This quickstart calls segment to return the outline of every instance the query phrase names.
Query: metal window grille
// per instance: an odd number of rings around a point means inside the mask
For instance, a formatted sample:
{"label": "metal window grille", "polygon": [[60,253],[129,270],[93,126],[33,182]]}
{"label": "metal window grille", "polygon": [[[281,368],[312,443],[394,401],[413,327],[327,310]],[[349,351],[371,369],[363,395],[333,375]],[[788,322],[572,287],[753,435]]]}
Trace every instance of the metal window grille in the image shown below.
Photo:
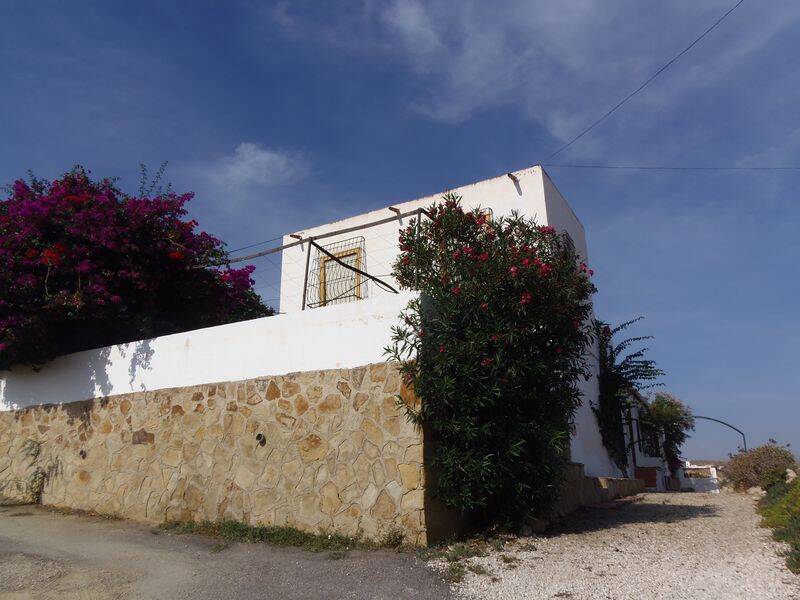
{"label": "metal window grille", "polygon": [[369,280],[347,266],[366,272],[367,268],[364,236],[359,236],[321,246],[331,255],[336,257],[337,261],[316,248],[312,248],[313,262],[309,269],[306,296],[308,309],[335,304],[340,304],[362,299],[367,297]]}

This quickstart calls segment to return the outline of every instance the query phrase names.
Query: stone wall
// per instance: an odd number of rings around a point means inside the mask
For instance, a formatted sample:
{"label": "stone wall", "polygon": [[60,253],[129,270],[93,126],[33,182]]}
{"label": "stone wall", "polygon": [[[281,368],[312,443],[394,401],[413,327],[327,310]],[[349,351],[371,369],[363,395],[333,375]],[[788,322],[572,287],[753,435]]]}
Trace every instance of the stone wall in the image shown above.
{"label": "stone wall", "polygon": [[35,407],[0,414],[0,484],[3,496],[23,496],[36,471],[47,474],[42,496],[43,504],[114,514],[144,521],[237,519],[251,524],[290,525],[308,531],[332,530],[375,538],[392,529],[401,529],[410,543],[426,544],[426,529],[422,433],[408,422],[397,400],[416,401],[402,387],[397,369],[384,363],[343,370],[331,370],[113,396],[103,399]]}

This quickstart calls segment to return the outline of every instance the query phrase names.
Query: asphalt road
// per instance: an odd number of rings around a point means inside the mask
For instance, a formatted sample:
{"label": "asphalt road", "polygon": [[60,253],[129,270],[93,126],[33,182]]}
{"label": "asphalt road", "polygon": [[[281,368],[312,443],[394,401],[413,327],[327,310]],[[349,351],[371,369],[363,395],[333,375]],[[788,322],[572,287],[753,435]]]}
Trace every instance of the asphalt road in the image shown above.
{"label": "asphalt road", "polygon": [[447,585],[413,555],[389,552],[349,552],[343,558],[333,559],[326,553],[314,553],[292,548],[278,548],[263,544],[237,543],[224,547],[212,538],[156,532],[150,527],[130,522],[56,513],[34,506],[0,506],[0,600],[42,599],[87,600],[119,598],[154,599],[304,599],[371,599],[445,600],[452,597]]}

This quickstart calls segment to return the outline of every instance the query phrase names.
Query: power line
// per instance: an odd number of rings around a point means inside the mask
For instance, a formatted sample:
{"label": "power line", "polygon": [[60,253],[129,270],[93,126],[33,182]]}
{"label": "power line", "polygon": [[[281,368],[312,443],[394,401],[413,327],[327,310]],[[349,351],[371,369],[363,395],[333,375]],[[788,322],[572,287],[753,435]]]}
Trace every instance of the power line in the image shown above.
{"label": "power line", "polygon": [[720,17],[698,37],[660,68],[649,78],[637,88],[620,101],[580,133],[547,157],[543,162],[548,161],[568,148],[615,112],[646,87],[663,72],[690,50],[712,31],[721,24],[721,22],[742,4],[746,0],[740,0]]}
{"label": "power line", "polygon": [[279,240],[283,239],[283,236],[277,236],[277,237],[267,240],[240,247],[232,250],[228,250],[229,254],[241,251],[247,249],[263,245]]}
{"label": "power line", "polygon": [[584,164],[558,164],[546,163],[541,166],[553,168],[592,169],[617,170],[667,171],[800,171],[800,166],[679,166],[656,166],[622,165]]}

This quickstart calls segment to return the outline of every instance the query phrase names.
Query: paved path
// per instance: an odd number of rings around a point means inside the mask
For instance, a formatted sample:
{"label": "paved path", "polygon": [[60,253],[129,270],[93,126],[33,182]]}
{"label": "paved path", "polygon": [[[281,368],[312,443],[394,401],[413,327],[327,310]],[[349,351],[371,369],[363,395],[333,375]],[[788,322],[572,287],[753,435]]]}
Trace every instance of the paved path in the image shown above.
{"label": "paved path", "polygon": [[503,550],[481,558],[471,558],[465,563],[486,568],[488,575],[469,572],[457,591],[466,598],[521,600],[525,599],[684,600],[775,600],[800,599],[800,576],[791,574],[778,554],[780,546],[771,540],[769,530],[759,528],[752,498],[737,493],[644,494],[637,502],[583,511],[572,516],[564,529],[547,536],[523,538],[513,541]]}
{"label": "paved path", "polygon": [[352,552],[334,561],[325,553],[311,553],[297,549],[277,548],[262,544],[234,544],[221,550],[216,540],[201,537],[152,532],[151,528],[125,521],[113,521],[52,513],[35,506],[0,507],[0,600],[45,599],[73,600],[116,599],[238,599],[283,600],[381,599],[444,600],[452,596],[440,578],[412,555],[387,552]]}

